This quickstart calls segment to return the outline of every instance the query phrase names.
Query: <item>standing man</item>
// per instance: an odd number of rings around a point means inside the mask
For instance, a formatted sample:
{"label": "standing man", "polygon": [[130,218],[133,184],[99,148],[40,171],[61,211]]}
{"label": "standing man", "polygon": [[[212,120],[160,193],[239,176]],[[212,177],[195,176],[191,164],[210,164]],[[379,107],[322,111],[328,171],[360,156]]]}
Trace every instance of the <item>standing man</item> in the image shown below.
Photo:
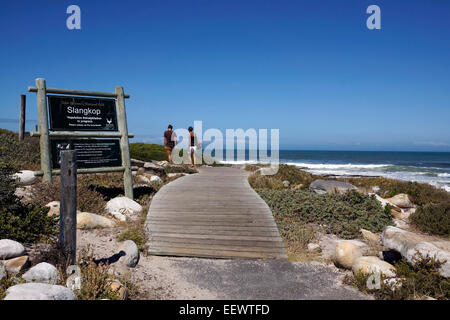
{"label": "standing man", "polygon": [[169,125],[167,130],[164,132],[164,144],[168,157],[169,163],[172,164],[172,151],[176,144],[177,144],[175,131],[174,133],[172,130],[173,129],[172,125]]}

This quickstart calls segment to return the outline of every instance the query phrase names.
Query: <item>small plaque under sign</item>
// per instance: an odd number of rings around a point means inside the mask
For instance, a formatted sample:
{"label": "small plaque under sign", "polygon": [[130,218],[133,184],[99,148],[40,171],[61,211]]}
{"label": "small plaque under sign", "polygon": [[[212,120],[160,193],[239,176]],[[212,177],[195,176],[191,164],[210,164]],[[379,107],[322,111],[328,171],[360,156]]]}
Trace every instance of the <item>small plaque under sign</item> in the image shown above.
{"label": "small plaque under sign", "polygon": [[114,167],[123,165],[122,164],[119,139],[51,139],[52,161],[53,168],[60,168],[61,161],[60,152],[64,150],[77,150],[77,164],[78,168]]}

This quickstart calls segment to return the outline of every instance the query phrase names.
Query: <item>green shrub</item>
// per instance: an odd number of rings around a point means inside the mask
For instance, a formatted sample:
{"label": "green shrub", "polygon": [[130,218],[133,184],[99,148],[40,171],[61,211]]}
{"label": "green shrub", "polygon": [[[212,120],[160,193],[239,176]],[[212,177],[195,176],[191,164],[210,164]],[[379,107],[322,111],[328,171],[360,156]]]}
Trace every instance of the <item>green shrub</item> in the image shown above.
{"label": "green shrub", "polygon": [[167,154],[164,146],[156,144],[134,143],[130,143],[130,156],[135,159],[143,161],[149,161],[154,160],[159,161],[164,160],[168,160]]}
{"label": "green shrub", "polygon": [[442,203],[440,204],[427,204],[418,208],[410,217],[410,221],[417,227],[422,231],[438,235],[450,237],[450,203]]}
{"label": "green shrub", "polygon": [[40,163],[39,141],[37,138],[25,137],[24,141],[18,141],[18,134],[4,129],[0,129],[0,162],[11,166],[13,171],[17,171],[26,169],[35,170],[39,169]]}
{"label": "green shrub", "polygon": [[19,242],[32,243],[37,241],[46,236],[56,235],[57,231],[56,224],[57,226],[56,218],[46,216],[50,208],[43,208],[37,205],[32,204],[24,205],[14,193],[17,184],[11,178],[12,168],[0,162],[0,238],[8,238]]}
{"label": "green shrub", "polygon": [[326,231],[337,235],[348,240],[360,236],[359,230],[363,228],[376,233],[380,232],[388,225],[393,224],[390,212],[383,209],[380,203],[376,200],[374,196],[368,196],[353,190],[344,194],[330,194],[320,195],[304,190],[257,190],[260,196],[264,199],[271,209],[274,215],[276,220],[289,219],[303,224],[312,223],[323,225]]}
{"label": "green shrub", "polygon": [[109,266],[104,264],[95,265],[93,255],[88,249],[81,252],[78,264],[81,270],[81,276],[83,280],[81,283],[81,289],[74,291],[79,300],[99,300],[103,299],[118,300],[119,298],[118,294],[111,289],[111,282],[114,278],[108,272]]}
{"label": "green shrub", "polygon": [[293,185],[303,184],[303,186],[307,188],[311,183],[314,179],[312,175],[309,173],[300,169],[295,166],[283,164],[280,164],[278,172],[272,177],[281,181],[288,180],[292,186]]}
{"label": "green shrub", "polygon": [[[274,175],[263,175],[259,172],[255,172],[249,176],[249,182],[251,186],[255,189],[266,189],[279,190],[284,188],[283,181],[288,180],[292,186],[302,184],[304,188],[307,188],[314,179],[312,175],[305,171],[301,170],[294,166],[290,165],[280,164],[278,172]],[[245,167],[247,171],[256,171],[258,167],[249,165]]]}
{"label": "green shrub", "polygon": [[249,176],[248,181],[252,188],[257,189],[259,189],[280,190],[284,188],[283,182],[282,181],[278,179],[274,179],[273,177],[259,174],[260,173],[256,173]]}

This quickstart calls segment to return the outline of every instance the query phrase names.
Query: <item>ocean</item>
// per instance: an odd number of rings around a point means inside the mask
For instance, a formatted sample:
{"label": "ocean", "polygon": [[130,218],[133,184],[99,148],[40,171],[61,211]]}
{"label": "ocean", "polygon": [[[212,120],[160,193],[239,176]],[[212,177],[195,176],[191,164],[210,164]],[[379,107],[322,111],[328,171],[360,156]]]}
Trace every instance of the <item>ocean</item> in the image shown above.
{"label": "ocean", "polygon": [[[281,163],[294,165],[313,174],[325,176],[378,176],[407,181],[415,181],[423,183],[427,183],[450,192],[450,152],[390,152],[368,151],[311,151],[289,150],[280,150],[279,157]],[[251,163],[256,161],[223,161],[226,163]]]}

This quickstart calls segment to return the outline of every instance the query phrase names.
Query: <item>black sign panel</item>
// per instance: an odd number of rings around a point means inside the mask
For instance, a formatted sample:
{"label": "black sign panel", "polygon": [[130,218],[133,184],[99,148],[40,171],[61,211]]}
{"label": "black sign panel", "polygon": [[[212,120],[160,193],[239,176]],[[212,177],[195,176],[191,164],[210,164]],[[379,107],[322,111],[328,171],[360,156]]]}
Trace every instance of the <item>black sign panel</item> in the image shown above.
{"label": "black sign panel", "polygon": [[64,150],[77,150],[77,162],[78,168],[112,167],[118,166],[122,165],[119,139],[51,139],[52,161],[53,168],[60,168],[61,160],[60,152]]}
{"label": "black sign panel", "polygon": [[84,98],[48,95],[48,99],[50,119],[50,130],[59,131],[118,131],[116,106],[114,99]]}

